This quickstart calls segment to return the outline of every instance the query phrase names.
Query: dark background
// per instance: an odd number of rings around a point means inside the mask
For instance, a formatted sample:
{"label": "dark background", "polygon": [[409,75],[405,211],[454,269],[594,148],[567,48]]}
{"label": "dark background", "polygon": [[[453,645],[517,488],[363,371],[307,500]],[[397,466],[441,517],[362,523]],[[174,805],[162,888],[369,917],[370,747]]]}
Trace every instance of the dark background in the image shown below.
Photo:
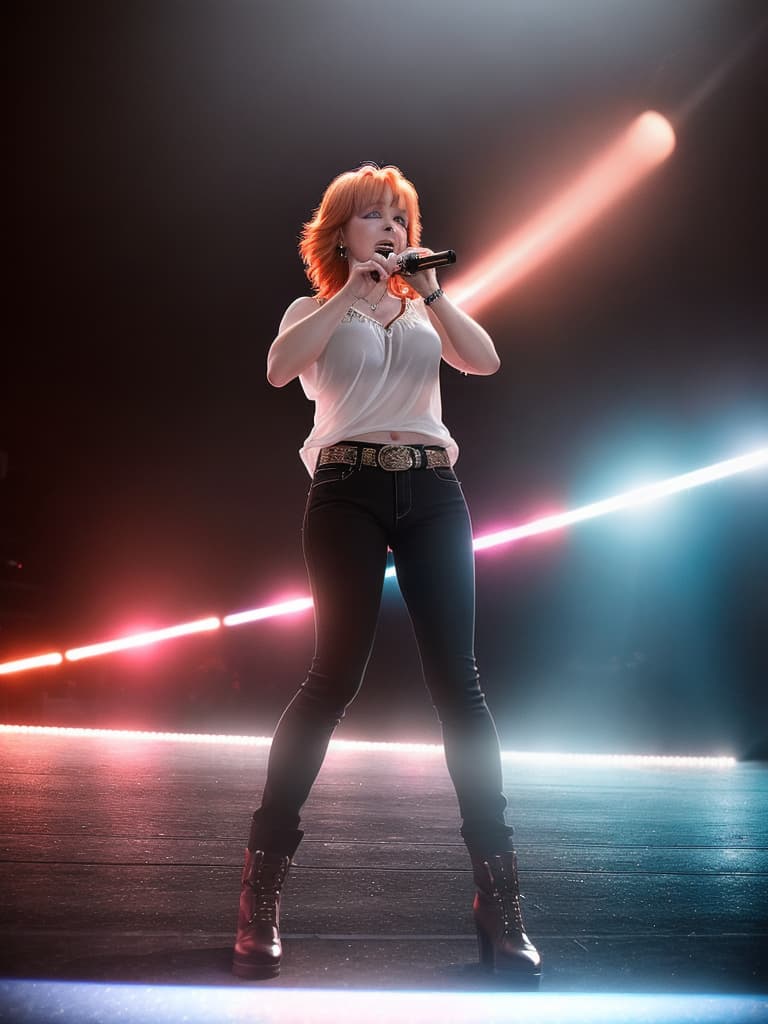
{"label": "dark background", "polygon": [[[477,532],[598,499],[768,444],[765,272],[765,102],[768,33],[762,0],[548,0],[361,4],[352,0],[86,2],[5,4],[6,62],[5,316],[0,443],[8,462],[0,487],[0,661],[308,593],[299,529],[309,479],[296,454],[313,420],[298,381],[274,390],[265,380],[265,357],[285,305],[306,290],[295,237],[333,175],[366,159],[398,164],[421,192],[425,245],[456,248],[464,270],[506,231],[520,224],[637,114],[654,108],[675,121],[678,147],[668,161],[589,231],[478,318],[493,334],[503,365],[494,377],[466,377],[443,365],[444,420],[463,450],[457,467]],[[478,663],[505,745],[523,748],[745,752],[766,740],[766,473],[762,470],[542,538],[478,554]],[[3,679],[4,719],[268,730],[305,674],[313,645],[311,613],[89,662]],[[409,624],[395,582],[389,582],[366,684],[338,736],[438,738]]]}

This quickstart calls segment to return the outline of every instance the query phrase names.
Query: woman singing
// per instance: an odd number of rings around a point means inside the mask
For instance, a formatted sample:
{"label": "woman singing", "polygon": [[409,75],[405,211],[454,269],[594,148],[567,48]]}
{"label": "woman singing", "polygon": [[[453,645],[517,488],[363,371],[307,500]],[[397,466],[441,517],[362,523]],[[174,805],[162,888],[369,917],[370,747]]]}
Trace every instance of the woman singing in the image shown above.
{"label": "woman singing", "polygon": [[247,978],[276,976],[280,968],[279,904],[291,860],[301,840],[300,813],[323,762],[331,736],[359,689],[372,651],[389,547],[393,554],[399,585],[414,627],[425,681],[441,725],[446,762],[456,792],[462,821],[460,833],[469,851],[477,890],[472,907],[483,964],[524,976],[540,973],[540,956],[524,932],[511,827],[506,824],[498,734],[480,687],[474,652],[475,583],[471,525],[462,489],[453,470],[459,448],[442,421],[439,370],[441,358],[461,372],[490,376],[501,364],[489,335],[443,293],[433,269],[402,275],[399,258],[408,253],[424,255],[417,193],[397,168],[366,165],[338,176],[328,187],[312,220],[304,226],[299,247],[314,294],[296,299],[286,311],[268,354],[267,379],[278,388],[298,377],[306,396],[316,403],[314,427],[299,453],[312,478],[303,521],[303,548],[314,605],[316,645],[308,675],[282,715],[274,733],[261,805],[253,815],[244,867],[233,972]]}

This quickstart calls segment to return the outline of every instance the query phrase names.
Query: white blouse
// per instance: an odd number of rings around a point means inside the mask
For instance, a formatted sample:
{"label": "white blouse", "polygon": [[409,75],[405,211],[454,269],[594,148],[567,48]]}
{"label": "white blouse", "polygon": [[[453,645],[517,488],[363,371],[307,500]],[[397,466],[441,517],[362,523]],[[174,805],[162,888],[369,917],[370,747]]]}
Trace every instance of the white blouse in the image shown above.
{"label": "white blouse", "polygon": [[417,432],[430,438],[429,443],[446,447],[452,466],[458,457],[459,448],[442,421],[439,373],[442,345],[437,331],[414,307],[413,301],[408,299],[404,313],[387,327],[353,307],[349,309],[332,335],[320,357],[298,377],[307,399],[315,402],[314,427],[298,452],[309,473],[313,475],[320,448],[357,435],[383,431]]}

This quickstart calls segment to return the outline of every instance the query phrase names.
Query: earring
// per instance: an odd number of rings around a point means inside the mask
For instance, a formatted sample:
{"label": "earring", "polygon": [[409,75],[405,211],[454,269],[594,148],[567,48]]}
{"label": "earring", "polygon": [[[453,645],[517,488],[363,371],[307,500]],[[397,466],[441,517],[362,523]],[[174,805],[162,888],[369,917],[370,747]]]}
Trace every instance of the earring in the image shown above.
{"label": "earring", "polygon": [[339,259],[343,260],[347,260],[347,248],[341,241],[337,247],[337,254]]}

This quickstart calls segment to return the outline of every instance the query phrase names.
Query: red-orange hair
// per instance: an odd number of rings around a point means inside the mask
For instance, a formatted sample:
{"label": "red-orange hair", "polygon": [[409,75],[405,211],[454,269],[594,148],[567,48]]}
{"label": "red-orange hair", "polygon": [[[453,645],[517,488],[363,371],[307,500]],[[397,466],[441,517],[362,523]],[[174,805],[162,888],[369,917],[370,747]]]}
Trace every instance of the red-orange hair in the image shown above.
{"label": "red-orange hair", "polygon": [[[342,288],[348,277],[348,262],[339,256],[338,249],[341,229],[354,214],[379,201],[389,187],[394,198],[407,212],[407,240],[409,246],[418,246],[421,236],[421,223],[417,191],[397,167],[390,165],[381,168],[374,164],[366,164],[356,169],[340,174],[329,184],[311,220],[304,224],[300,237],[299,250],[308,277],[319,301],[325,301]],[[418,298],[418,294],[400,275],[393,275],[388,282],[389,292],[397,297]]]}

